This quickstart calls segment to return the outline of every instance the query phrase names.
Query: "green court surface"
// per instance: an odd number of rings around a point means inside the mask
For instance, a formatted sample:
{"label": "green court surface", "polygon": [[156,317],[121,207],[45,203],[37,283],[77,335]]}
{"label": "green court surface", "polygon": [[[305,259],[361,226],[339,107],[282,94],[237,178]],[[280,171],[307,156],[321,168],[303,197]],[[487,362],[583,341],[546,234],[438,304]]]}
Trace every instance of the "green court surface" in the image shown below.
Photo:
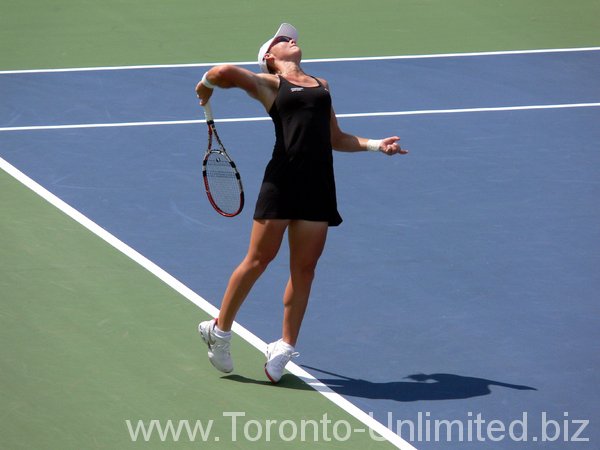
{"label": "green court surface", "polygon": [[[0,448],[12,449],[153,448],[249,448],[267,444],[267,420],[276,421],[268,443],[274,445],[294,436],[294,424],[285,425],[280,435],[278,427],[285,420],[294,421],[298,435],[293,445],[308,448],[384,448],[390,445],[372,440],[367,433],[353,435],[350,441],[345,441],[347,423],[354,429],[365,427],[297,378],[287,374],[277,388],[267,381],[262,370],[264,356],[240,338],[235,339],[236,375],[222,376],[207,363],[205,348],[195,330],[198,320],[207,317],[198,308],[148,272],[1,171],[0,188],[4,213],[0,222],[2,238],[0,325],[1,352],[0,359],[2,418],[0,425]],[[163,442],[156,432],[147,443],[141,433],[133,443],[127,424],[128,419],[134,431],[140,419],[149,427],[152,420],[196,423],[213,424],[209,439],[203,443],[199,433],[192,443],[185,430],[177,442],[172,436]],[[306,424],[306,443],[301,442],[300,434],[303,419]],[[314,427],[308,421],[323,421],[315,440]]]}
{"label": "green court surface", "polygon": [[[0,171],[0,378],[0,449],[236,448],[384,448],[392,445],[371,439],[368,433],[355,433],[347,440],[328,439],[321,432],[317,440],[282,442],[293,431],[272,432],[269,445],[264,436],[251,443],[243,434],[245,428],[255,438],[260,428],[266,433],[266,420],[319,421],[326,415],[332,422],[346,420],[353,429],[366,427],[290,374],[277,388],[264,380],[262,354],[238,337],[235,342],[236,375],[222,377],[206,362],[206,350],[194,329],[206,315],[180,294],[5,173]],[[445,0],[319,1],[294,2],[278,1],[133,1],[3,0],[0,21],[0,70],[254,60],[259,45],[285,20],[299,27],[305,58],[413,54],[600,46],[597,22],[600,12],[599,1],[534,0],[530,1]],[[151,419],[213,423],[207,442],[169,439],[163,443],[156,433],[149,442],[132,440],[126,422]],[[244,412],[235,429],[228,413]]]}
{"label": "green court surface", "polygon": [[451,0],[378,0],[371,2],[360,0],[311,0],[300,2],[272,0],[220,0],[218,4],[192,0],[164,1],[107,0],[100,2],[89,0],[3,0],[0,22],[0,69],[48,68],[231,61],[253,61],[260,45],[280,22],[289,21],[301,30],[301,41],[305,58],[397,55],[594,46],[600,45],[600,36],[597,31],[600,3],[596,0]]}

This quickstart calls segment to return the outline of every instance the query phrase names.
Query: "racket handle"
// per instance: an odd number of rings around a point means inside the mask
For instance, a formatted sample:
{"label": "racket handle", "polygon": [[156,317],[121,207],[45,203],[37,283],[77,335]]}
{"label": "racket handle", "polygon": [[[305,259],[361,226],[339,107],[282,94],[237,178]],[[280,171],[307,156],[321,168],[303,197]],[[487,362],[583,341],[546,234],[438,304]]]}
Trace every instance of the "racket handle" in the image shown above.
{"label": "racket handle", "polygon": [[208,102],[202,106],[204,106],[204,111],[206,120],[209,124],[214,122],[214,120],[210,103]]}

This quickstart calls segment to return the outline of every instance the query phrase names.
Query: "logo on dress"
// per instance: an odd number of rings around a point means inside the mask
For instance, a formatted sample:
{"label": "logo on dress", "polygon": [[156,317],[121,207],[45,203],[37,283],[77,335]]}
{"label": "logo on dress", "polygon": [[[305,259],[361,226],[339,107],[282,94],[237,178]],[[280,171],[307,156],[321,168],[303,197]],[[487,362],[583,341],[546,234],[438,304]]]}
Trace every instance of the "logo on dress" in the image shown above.
{"label": "logo on dress", "polygon": [[302,87],[294,87],[290,88],[290,91],[293,92],[297,92],[302,91],[305,89]]}

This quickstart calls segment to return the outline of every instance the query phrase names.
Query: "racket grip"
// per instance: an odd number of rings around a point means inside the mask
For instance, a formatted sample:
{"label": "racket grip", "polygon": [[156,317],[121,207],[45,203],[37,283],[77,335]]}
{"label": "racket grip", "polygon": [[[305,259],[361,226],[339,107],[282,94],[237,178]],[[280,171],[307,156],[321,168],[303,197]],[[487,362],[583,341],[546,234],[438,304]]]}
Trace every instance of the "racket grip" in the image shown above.
{"label": "racket grip", "polygon": [[211,107],[210,102],[207,102],[207,103],[203,105],[204,109],[205,116],[207,123],[211,123],[215,121],[214,120]]}

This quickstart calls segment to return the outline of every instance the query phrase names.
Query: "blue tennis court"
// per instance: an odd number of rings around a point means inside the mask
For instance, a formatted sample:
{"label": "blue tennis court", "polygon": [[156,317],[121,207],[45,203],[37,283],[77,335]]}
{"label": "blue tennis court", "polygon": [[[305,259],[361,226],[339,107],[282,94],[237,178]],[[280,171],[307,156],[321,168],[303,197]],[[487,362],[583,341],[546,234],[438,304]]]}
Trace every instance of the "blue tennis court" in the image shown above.
{"label": "blue tennis court", "polygon": [[[599,315],[600,219],[600,50],[590,50],[304,62],[305,71],[328,79],[341,128],[355,134],[374,137],[398,134],[410,155],[392,158],[370,154],[334,154],[339,208],[345,223],[330,230],[298,346],[300,366],[420,449],[496,448],[564,448],[565,442],[598,442],[600,341]],[[0,75],[0,157],[165,270],[217,307],[230,273],[246,252],[255,197],[274,142],[273,127],[260,105],[238,90],[217,91],[212,101],[221,136],[241,171],[248,206],[237,219],[223,219],[212,210],[203,192],[200,168],[207,135],[193,89],[204,67],[169,67],[67,71],[7,72]],[[287,249],[283,249],[255,287],[238,316],[238,322],[264,341],[280,337],[281,298],[287,277]]]}

